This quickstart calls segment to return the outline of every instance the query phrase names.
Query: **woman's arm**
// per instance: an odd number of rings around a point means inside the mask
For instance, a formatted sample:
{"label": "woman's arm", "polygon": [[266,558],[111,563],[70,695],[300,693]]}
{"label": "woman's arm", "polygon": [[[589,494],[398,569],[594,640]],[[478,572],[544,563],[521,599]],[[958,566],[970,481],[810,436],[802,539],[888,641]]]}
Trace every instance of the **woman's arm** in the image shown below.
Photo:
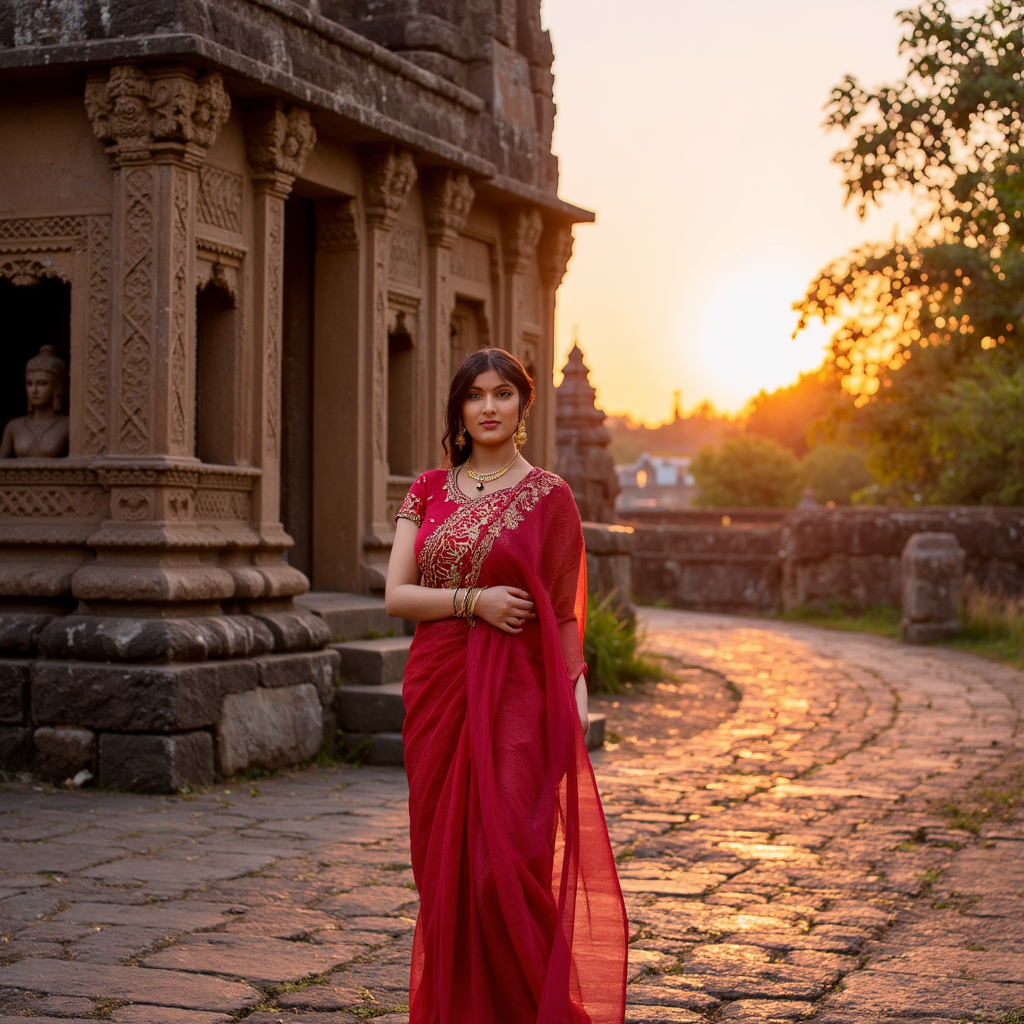
{"label": "woman's arm", "polygon": [[400,517],[396,524],[396,533],[390,557],[385,590],[385,603],[388,614],[394,617],[410,619],[414,621],[433,621],[455,616],[455,590],[420,586],[420,572],[415,553],[416,523]]}
{"label": "woman's arm", "polygon": [[[385,591],[386,609],[389,615],[422,622],[454,617],[456,609],[461,610],[467,594],[467,588],[453,589],[420,586],[421,576],[415,553],[415,542],[418,529],[414,522],[400,517],[396,525],[396,534],[391,553]],[[535,618],[534,606],[527,592],[517,588],[497,586],[484,589],[477,600],[474,611],[476,616],[509,633],[520,633],[523,620]]]}

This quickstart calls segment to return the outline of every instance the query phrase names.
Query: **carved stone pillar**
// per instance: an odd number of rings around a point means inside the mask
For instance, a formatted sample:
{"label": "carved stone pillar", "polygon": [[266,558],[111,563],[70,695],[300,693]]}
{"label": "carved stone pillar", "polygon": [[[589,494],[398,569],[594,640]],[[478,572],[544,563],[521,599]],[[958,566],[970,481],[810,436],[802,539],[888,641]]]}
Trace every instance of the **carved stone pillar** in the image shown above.
{"label": "carved stone pillar", "polygon": [[454,295],[451,284],[451,254],[459,232],[464,225],[474,201],[475,191],[466,174],[447,169],[428,172],[423,183],[425,216],[428,244],[428,294],[426,352],[427,378],[426,383],[426,430],[417,453],[418,465],[433,468],[441,457],[440,439],[444,430],[444,418],[450,381],[456,367],[450,366],[450,337]]}
{"label": "carved stone pillar", "polygon": [[[537,248],[544,227],[540,212],[533,207],[513,207],[502,218],[502,249],[504,260],[504,279],[502,339],[506,348],[526,363],[531,361],[524,357],[523,346],[524,309],[527,302],[527,289],[536,288],[536,264]],[[529,433],[530,439],[524,451],[526,458],[538,465],[551,469],[554,463],[547,458],[547,451],[554,453],[547,426],[550,416],[547,408],[552,404],[549,388],[545,389],[544,381],[552,375],[552,363],[544,364],[538,357],[537,372],[537,404],[531,417],[533,428]]]}
{"label": "carved stone pillar", "polygon": [[292,544],[280,521],[282,306],[285,201],[317,138],[307,110],[273,100],[254,104],[246,112],[246,141],[254,191],[252,276],[255,301],[253,313],[253,426],[254,462],[263,472],[254,492],[254,516],[262,541],[261,551],[253,557],[263,583],[254,578],[238,597],[273,598],[294,596],[308,588],[304,575],[284,564],[282,552]]}
{"label": "carved stone pillar", "polygon": [[542,451],[543,465],[554,468],[557,464],[556,443],[556,405],[551,370],[554,365],[554,322],[557,290],[566,273],[567,265],[572,254],[574,241],[571,224],[557,223],[546,228],[539,246],[540,277],[542,286],[541,307],[541,363],[545,371],[537,384],[539,393],[543,387],[543,402],[538,394],[538,408],[533,418],[543,422],[542,433],[544,443]]}
{"label": "carved stone pillar", "polygon": [[200,561],[194,536],[186,541],[187,528],[170,524],[195,519],[191,499],[181,493],[181,474],[196,465],[195,452],[195,216],[198,170],[231,108],[219,73],[199,75],[195,69],[177,66],[144,72],[134,65],[121,65],[89,78],[84,101],[96,136],[106,143],[113,167],[113,209],[111,383],[108,431],[110,456],[104,478],[110,489],[111,518],[89,539],[98,559],[75,573],[72,590],[78,599],[97,606],[110,602],[214,602],[232,595],[231,576]]}
{"label": "carved stone pillar", "polygon": [[325,199],[316,202],[316,244],[314,305],[313,454],[312,564],[313,586],[317,589],[361,590],[362,581],[363,542],[369,430],[361,398],[360,382],[367,377],[369,358],[363,342],[359,211],[356,199]]}
{"label": "carved stone pillar", "polygon": [[411,153],[391,145],[368,151],[364,159],[363,201],[365,232],[363,247],[364,279],[364,325],[368,363],[364,381],[364,408],[370,429],[370,450],[364,476],[365,510],[364,561],[363,584],[367,589],[382,589],[395,525],[387,520],[388,444],[387,434],[388,294],[390,234],[417,178],[417,171]]}

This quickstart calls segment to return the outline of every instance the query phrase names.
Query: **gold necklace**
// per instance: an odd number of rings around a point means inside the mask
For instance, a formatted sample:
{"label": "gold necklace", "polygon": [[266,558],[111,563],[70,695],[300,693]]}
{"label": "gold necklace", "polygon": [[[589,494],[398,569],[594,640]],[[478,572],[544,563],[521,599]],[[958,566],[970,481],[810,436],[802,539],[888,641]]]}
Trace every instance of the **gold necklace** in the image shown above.
{"label": "gold necklace", "polygon": [[496,471],[488,473],[479,473],[473,469],[468,460],[465,464],[467,472],[471,479],[477,481],[476,490],[483,491],[485,483],[494,481],[502,476],[512,468],[520,456],[520,452],[518,450],[514,457],[503,467]]}

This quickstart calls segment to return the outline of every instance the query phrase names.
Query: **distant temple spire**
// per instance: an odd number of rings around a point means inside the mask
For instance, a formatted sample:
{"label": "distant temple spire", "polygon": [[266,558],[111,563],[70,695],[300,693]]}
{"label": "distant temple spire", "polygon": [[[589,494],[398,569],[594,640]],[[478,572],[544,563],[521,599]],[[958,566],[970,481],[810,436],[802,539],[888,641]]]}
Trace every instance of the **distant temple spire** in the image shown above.
{"label": "distant temple spire", "polygon": [[563,380],[556,392],[556,471],[570,486],[583,520],[595,522],[613,522],[615,518],[615,499],[620,489],[613,459],[609,450],[610,436],[604,425],[605,414],[596,407],[596,392],[589,380],[589,371],[579,344],[578,328],[574,328],[574,344],[563,369]]}

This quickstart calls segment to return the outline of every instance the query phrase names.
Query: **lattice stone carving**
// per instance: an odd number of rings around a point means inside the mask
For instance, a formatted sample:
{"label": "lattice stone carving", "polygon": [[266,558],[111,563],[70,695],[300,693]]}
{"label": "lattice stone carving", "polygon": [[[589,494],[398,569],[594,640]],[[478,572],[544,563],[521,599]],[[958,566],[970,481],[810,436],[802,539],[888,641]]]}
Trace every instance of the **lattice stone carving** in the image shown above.
{"label": "lattice stone carving", "polygon": [[199,171],[199,185],[197,201],[197,218],[199,222],[238,234],[242,233],[243,179],[241,175],[204,164]]}
{"label": "lattice stone carving", "polygon": [[484,284],[489,281],[491,264],[490,247],[484,242],[460,235],[455,244],[452,253],[452,273],[458,277]]}
{"label": "lattice stone carving", "polygon": [[103,494],[99,487],[35,488],[15,488],[5,487],[0,490],[0,517],[23,518],[96,518],[102,514]]}
{"label": "lattice stone carving", "polygon": [[418,229],[405,225],[398,225],[392,230],[390,238],[390,252],[389,273],[391,280],[416,287],[421,285],[421,237]]}
{"label": "lattice stone carving", "polygon": [[218,491],[202,490],[197,492],[195,502],[196,519],[228,521],[226,520],[248,521],[251,513],[251,499],[248,493],[236,491]]}

